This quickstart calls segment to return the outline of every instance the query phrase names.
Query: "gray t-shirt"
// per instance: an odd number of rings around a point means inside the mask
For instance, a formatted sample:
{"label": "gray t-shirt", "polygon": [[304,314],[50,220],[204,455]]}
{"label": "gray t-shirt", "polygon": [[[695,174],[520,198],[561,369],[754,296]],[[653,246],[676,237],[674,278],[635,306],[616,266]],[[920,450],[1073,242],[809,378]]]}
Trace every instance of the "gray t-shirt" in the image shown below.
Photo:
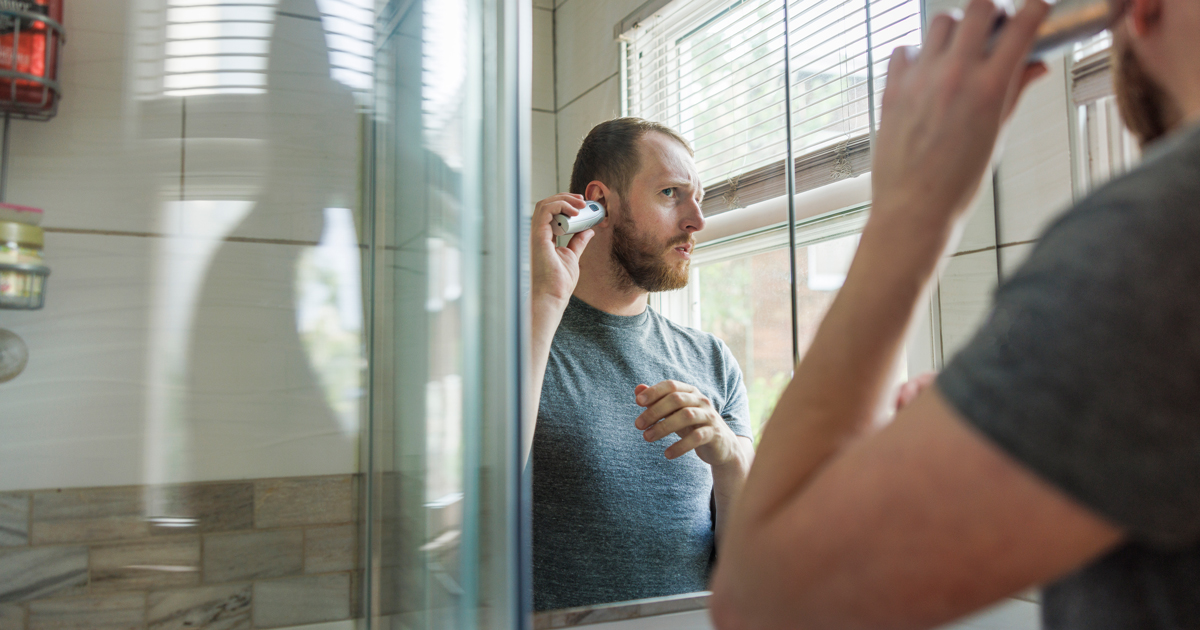
{"label": "gray t-shirt", "polygon": [[1154,145],[1141,166],[1096,191],[1051,226],[1021,269],[998,289],[990,319],[938,379],[938,388],[967,421],[1029,469],[1128,533],[1128,543],[1043,590],[1043,623],[1051,629],[1200,628],[1200,127],[1178,133]]}
{"label": "gray t-shirt", "polygon": [[533,445],[533,566],[535,610],[546,610],[669,595],[705,590],[714,547],[711,468],[693,452],[669,462],[664,456],[665,449],[679,439],[673,434],[655,443],[646,442],[633,422],[644,409],[636,404],[633,390],[638,383],[652,386],[668,378],[694,385],[704,393],[736,434],[749,437],[748,402],[739,367],[725,344],[714,335],[677,325],[648,308],[636,317],[611,315],[572,297],[553,340],[542,392]]}

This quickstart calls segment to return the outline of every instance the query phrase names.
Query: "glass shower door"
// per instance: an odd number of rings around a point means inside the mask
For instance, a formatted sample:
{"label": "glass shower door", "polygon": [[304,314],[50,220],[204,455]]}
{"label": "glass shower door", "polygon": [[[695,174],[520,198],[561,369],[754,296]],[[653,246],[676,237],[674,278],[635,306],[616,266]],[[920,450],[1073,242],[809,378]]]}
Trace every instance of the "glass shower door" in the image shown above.
{"label": "glass shower door", "polygon": [[520,623],[516,603],[516,468],[517,308],[516,167],[502,157],[515,146],[515,131],[505,112],[515,111],[516,77],[503,60],[512,59],[518,15],[514,8],[481,0],[391,1],[379,14],[382,30],[377,47],[377,92],[373,131],[375,248],[371,490],[371,627],[448,629],[484,627],[509,628]]}

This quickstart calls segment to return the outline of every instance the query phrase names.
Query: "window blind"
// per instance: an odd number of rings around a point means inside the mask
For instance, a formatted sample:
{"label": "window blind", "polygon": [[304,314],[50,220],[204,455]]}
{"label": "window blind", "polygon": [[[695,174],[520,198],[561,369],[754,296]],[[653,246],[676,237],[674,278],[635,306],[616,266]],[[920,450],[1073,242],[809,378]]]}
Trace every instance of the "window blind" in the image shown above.
{"label": "window blind", "polygon": [[[869,171],[871,104],[878,106],[888,59],[895,46],[920,43],[920,0],[845,0],[677,0],[640,19],[623,36],[626,42],[626,109],[630,114],[664,123],[688,138],[696,152],[697,169],[707,190],[703,210],[709,216],[786,194],[786,150],[790,132],[796,172],[796,193]],[[784,56],[788,57],[792,127],[786,128]],[[786,48],[783,4],[788,1]]]}

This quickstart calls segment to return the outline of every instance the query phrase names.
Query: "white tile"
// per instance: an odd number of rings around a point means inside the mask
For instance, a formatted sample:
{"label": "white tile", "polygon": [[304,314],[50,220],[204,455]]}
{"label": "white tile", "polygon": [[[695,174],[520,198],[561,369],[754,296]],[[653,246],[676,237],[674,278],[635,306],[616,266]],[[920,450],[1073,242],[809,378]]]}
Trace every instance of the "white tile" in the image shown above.
{"label": "white tile", "polygon": [[535,9],[553,10],[555,8],[555,4],[554,0],[533,0],[533,5]]}
{"label": "white tile", "polygon": [[556,110],[554,88],[554,15],[552,11],[534,9],[533,13],[532,48],[532,108],[552,112]]}
{"label": "white tile", "polygon": [[531,199],[535,201],[543,199],[560,191],[557,178],[556,137],[556,117],[552,114],[534,111],[531,116],[532,127],[531,132],[532,171],[531,176]]}
{"label": "white tile", "polygon": [[953,356],[973,335],[988,313],[997,281],[996,253],[992,250],[951,257],[941,276],[939,288],[941,333],[944,360],[948,363]]}
{"label": "white tile", "polygon": [[129,56],[134,49],[126,33],[129,2],[107,3],[67,3],[65,19],[71,24],[69,45],[65,46],[60,81],[65,92],[56,117],[47,122],[13,121],[12,128],[8,201],[44,208],[46,226],[147,232],[155,219],[153,210],[162,198],[178,195],[181,113],[178,102],[162,107],[147,107],[131,93],[136,67]]}
{"label": "white tile", "polygon": [[1009,245],[1000,248],[999,252],[1001,264],[1001,269],[1005,279],[1009,278],[1025,261],[1032,252],[1037,243],[1021,243],[1023,244]]}
{"label": "white tile", "polygon": [[1063,60],[1050,62],[1050,74],[1029,87],[1008,125],[1003,157],[998,172],[998,189],[1001,244],[1027,241],[1037,238],[1049,222],[1069,207],[1072,201],[1071,158],[1065,72]]}
{"label": "white tile", "polygon": [[599,123],[620,116],[619,87],[617,78],[613,77],[558,112],[558,180],[564,189],[568,187],[576,154],[583,139],[592,128]]}
{"label": "white tile", "polygon": [[967,214],[961,237],[955,249],[955,253],[973,251],[995,246],[995,206],[992,180],[991,176],[986,176],[981,184],[981,188],[971,209]]}
{"label": "white tile", "polygon": [[[48,233],[46,253],[51,270],[46,308],[37,312],[6,311],[3,325],[25,339],[31,355],[25,373],[0,386],[5,411],[0,418],[0,489],[140,484],[152,479],[144,448],[154,426],[163,427],[171,446],[149,450],[166,453],[178,466],[170,480],[203,480],[355,472],[356,443],[326,403],[324,377],[314,370],[296,324],[296,264],[303,247],[248,243],[215,243],[210,264],[200,266],[195,291],[177,291],[180,281],[161,275],[168,268],[186,276],[189,266],[162,260],[169,239]],[[177,255],[173,262],[190,262]]]}
{"label": "white tile", "polygon": [[613,34],[614,25],[641,5],[644,0],[608,0],[601,2],[590,0],[571,0],[560,5],[555,12],[555,49],[557,105],[560,109],[591,88],[618,72],[619,45]]}

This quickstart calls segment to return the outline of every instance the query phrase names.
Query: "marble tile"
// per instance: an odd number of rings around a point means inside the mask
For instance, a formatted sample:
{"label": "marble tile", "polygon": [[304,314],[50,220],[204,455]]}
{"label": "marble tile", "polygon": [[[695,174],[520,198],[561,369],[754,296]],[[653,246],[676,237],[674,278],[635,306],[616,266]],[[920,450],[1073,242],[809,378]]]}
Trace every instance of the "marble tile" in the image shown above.
{"label": "marble tile", "polygon": [[144,514],[143,488],[134,486],[77,488],[34,492],[33,499],[32,539],[35,544],[82,542],[138,538],[149,534],[149,527]]}
{"label": "marble tile", "polygon": [[1003,279],[1008,279],[1022,265],[1032,252],[1037,243],[1022,243],[1022,244],[1002,246],[1000,250],[1001,270],[1003,274]]}
{"label": "marble tile", "polygon": [[532,108],[552,112],[556,111],[554,88],[555,84],[554,67],[554,15],[552,11],[534,9],[533,14],[532,47]]}
{"label": "marble tile", "polygon": [[576,154],[584,138],[593,127],[599,123],[619,116],[620,110],[618,77],[612,77],[558,112],[558,131],[557,135],[558,149],[558,181],[564,189],[568,187]]}
{"label": "marble tile", "polygon": [[251,612],[252,586],[248,584],[226,585],[150,592],[147,603],[147,630],[249,630],[252,626]]}
{"label": "marble tile", "polygon": [[952,257],[942,274],[939,287],[942,345],[944,361],[948,364],[956,352],[971,339],[990,311],[992,297],[997,281],[997,263],[995,250],[986,251]]}
{"label": "marble tile", "polygon": [[619,45],[613,34],[613,26],[642,4],[644,0],[612,0],[604,2],[597,2],[586,0],[573,0],[559,6],[555,12],[555,35],[556,97],[557,108],[563,107],[618,72]]}
{"label": "marble tile", "polygon": [[1073,194],[1071,169],[1072,151],[1070,144],[1068,108],[1064,61],[1060,58],[1049,62],[1050,74],[1031,85],[1027,90],[1007,126],[1004,151],[998,174],[999,224],[1001,244],[1021,242],[1038,238],[1047,225],[1071,205]]}
{"label": "marble tile", "polygon": [[25,611],[24,607],[13,604],[0,605],[0,630],[25,630]]}
{"label": "marble tile", "polygon": [[29,532],[29,514],[30,496],[26,493],[0,494],[0,547],[22,546],[28,544]]}
{"label": "marble tile", "polygon": [[200,562],[201,556],[199,535],[170,539],[166,538],[119,544],[92,546],[91,551],[90,574],[90,592],[95,593],[195,585],[200,581]]}
{"label": "marble tile", "polygon": [[320,524],[346,523],[354,521],[354,490],[353,477],[349,475],[310,478],[290,478],[255,481],[255,524],[259,528]]}
{"label": "marble tile", "polygon": [[125,593],[65,599],[53,599],[30,602],[28,624],[29,630],[139,630],[144,627],[146,594],[142,593]]}
{"label": "marble tile", "polygon": [[212,534],[204,536],[203,559],[203,581],[209,584],[293,575],[303,572],[303,535],[301,530],[284,530],[280,531],[224,534]]}
{"label": "marble tile", "polygon": [[35,548],[0,550],[0,604],[82,592],[88,583],[88,548],[83,546],[54,546]]}
{"label": "marble tile", "polygon": [[356,563],[356,534],[357,526],[353,524],[325,527],[310,527],[305,530],[305,573],[323,573],[353,570]]}
{"label": "marble tile", "polygon": [[[194,519],[194,526],[187,528],[187,532],[204,533],[252,529],[254,525],[253,517],[254,507],[254,487],[252,482],[185,484],[162,487],[161,492],[167,516]],[[154,527],[154,534],[179,534],[182,530],[172,527]]]}
{"label": "marble tile", "polygon": [[334,574],[255,582],[253,602],[255,625],[260,628],[267,628],[308,624],[346,619],[350,616],[349,590],[350,586],[349,574]]}
{"label": "marble tile", "polygon": [[536,202],[566,189],[566,182],[560,188],[557,171],[556,118],[553,114],[534,111],[531,116],[531,201]]}

